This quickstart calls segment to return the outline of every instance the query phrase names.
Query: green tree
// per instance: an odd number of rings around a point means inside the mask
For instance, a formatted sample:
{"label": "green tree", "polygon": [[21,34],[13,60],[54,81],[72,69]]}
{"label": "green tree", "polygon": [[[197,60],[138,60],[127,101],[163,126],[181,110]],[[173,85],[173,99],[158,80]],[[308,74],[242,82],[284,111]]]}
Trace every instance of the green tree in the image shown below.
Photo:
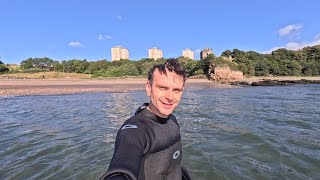
{"label": "green tree", "polygon": [[75,64],[73,63],[78,60],[73,59],[75,60],[64,61],[63,64],[63,72],[70,73],[75,72],[76,68]]}
{"label": "green tree", "polygon": [[121,66],[112,66],[108,68],[104,75],[106,77],[115,77],[132,76],[137,76],[139,75],[139,71],[138,70],[134,65],[135,64],[125,64]]}
{"label": "green tree", "polygon": [[222,52],[221,56],[227,57],[232,56],[232,51],[230,50],[224,50],[226,51]]}
{"label": "green tree", "polygon": [[187,75],[187,77],[192,76],[193,76],[195,71],[196,71],[197,61],[195,61],[189,58],[182,56],[181,55],[178,59],[180,63],[185,70]]}
{"label": "green tree", "polygon": [[318,46],[308,47],[306,47],[302,49],[302,52],[305,54],[306,58],[307,61],[320,62],[320,45],[316,45]]}
{"label": "green tree", "polygon": [[33,67],[32,58],[30,58],[26,60],[21,62],[20,65],[21,69],[29,69]]}
{"label": "green tree", "polygon": [[46,57],[42,58],[28,58],[28,59],[21,62],[20,64],[22,69],[38,68],[45,69],[51,69],[52,65],[53,67],[53,63],[54,61],[53,60]]}
{"label": "green tree", "polygon": [[184,69],[186,70],[187,76],[188,77],[195,75],[196,70],[197,71],[196,67],[197,65],[197,61],[191,60],[187,62],[184,64]]}
{"label": "green tree", "polygon": [[248,51],[244,53],[246,54],[245,57],[249,60],[257,61],[260,60],[265,60],[265,57],[261,54],[254,51]]}
{"label": "green tree", "polygon": [[209,54],[206,58],[199,61],[198,61],[196,69],[202,69],[204,73],[207,77],[208,79],[210,78],[210,74],[209,70],[210,68],[211,62],[214,58],[214,55],[213,54]]}
{"label": "green tree", "polygon": [[64,65],[60,63],[54,63],[53,67],[54,71],[61,72],[63,72],[63,69]]}
{"label": "green tree", "polygon": [[106,60],[101,60],[99,61],[93,62],[89,62],[89,65],[86,71],[86,73],[92,74],[96,72],[97,71],[103,70],[107,70],[111,65],[111,62],[110,62]]}
{"label": "green tree", "polygon": [[273,53],[271,53],[274,59],[279,60],[293,60],[298,59],[298,57],[296,53],[294,51],[285,49],[286,48],[281,48],[279,49],[278,49],[274,51],[271,52]]}
{"label": "green tree", "polygon": [[75,61],[74,64],[76,68],[75,67],[75,72],[78,73],[84,73],[89,66],[90,63],[85,60],[82,61],[78,60],[79,61]]}
{"label": "green tree", "polygon": [[0,64],[0,73],[2,73],[9,72],[9,68],[4,65],[5,64]]}
{"label": "green tree", "polygon": [[307,63],[303,63],[303,66],[301,72],[302,70],[302,75],[307,76],[317,76],[319,75],[319,71],[316,65],[316,63],[305,62]]}
{"label": "green tree", "polygon": [[215,58],[211,60],[211,64],[215,64],[213,65],[218,66],[222,67],[225,66],[231,67],[229,68],[236,71],[239,70],[238,66],[234,63],[224,59],[222,57],[218,57],[216,58]]}
{"label": "green tree", "polygon": [[270,60],[268,59],[269,70],[271,75],[277,76],[281,76],[282,72],[280,71],[282,71],[279,65],[279,61],[278,61],[274,59],[270,59]]}
{"label": "green tree", "polygon": [[243,51],[237,49],[233,49],[233,50],[231,54],[232,58],[241,60],[242,58],[246,57],[246,53]]}
{"label": "green tree", "polygon": [[281,61],[279,61],[279,66],[281,70],[280,75],[285,76],[297,76],[301,75],[301,71],[302,69],[300,64],[295,61],[285,60]]}
{"label": "green tree", "polygon": [[255,75],[258,76],[268,76],[270,74],[268,62],[266,61],[259,61],[256,63],[255,70]]}
{"label": "green tree", "polygon": [[144,58],[142,59],[137,61],[133,61],[133,63],[139,72],[140,75],[144,74],[146,70],[144,66],[145,63],[149,63],[154,62],[154,60],[149,58]]}
{"label": "green tree", "polygon": [[113,61],[111,62],[111,66],[115,66],[113,67],[117,66],[121,66],[126,64],[130,64],[130,60],[126,59],[121,59],[118,61]]}
{"label": "green tree", "polygon": [[140,74],[143,76],[147,76],[149,71],[155,64],[160,64],[156,61],[152,60],[153,61],[146,61],[141,65]]}

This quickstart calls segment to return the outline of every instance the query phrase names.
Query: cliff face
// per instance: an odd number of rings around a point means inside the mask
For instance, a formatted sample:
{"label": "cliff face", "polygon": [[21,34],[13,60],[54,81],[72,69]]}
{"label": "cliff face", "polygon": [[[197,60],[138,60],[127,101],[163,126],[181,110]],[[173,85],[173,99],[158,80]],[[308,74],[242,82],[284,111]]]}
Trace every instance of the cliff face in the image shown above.
{"label": "cliff face", "polygon": [[244,72],[239,71],[235,71],[230,69],[230,67],[214,67],[214,68],[210,76],[211,80],[217,82],[226,82],[238,80],[242,80],[244,78],[243,73]]}

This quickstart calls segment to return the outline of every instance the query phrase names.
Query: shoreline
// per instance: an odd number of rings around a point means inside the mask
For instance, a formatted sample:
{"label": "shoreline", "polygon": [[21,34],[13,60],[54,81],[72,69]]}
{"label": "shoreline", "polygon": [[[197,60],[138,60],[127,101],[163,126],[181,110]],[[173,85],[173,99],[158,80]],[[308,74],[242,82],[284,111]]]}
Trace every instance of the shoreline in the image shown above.
{"label": "shoreline", "polygon": [[[0,79],[0,97],[15,96],[45,95],[73,94],[81,93],[100,92],[117,92],[140,91],[145,91],[146,78],[136,78],[102,79],[86,79],[72,78],[57,79],[51,78],[53,79]],[[187,79],[185,87],[187,89],[193,89],[216,88],[232,88],[235,87],[229,84],[223,84],[212,82],[206,79]]]}
{"label": "shoreline", "polygon": [[265,80],[271,80],[286,81],[290,81],[290,80],[294,81],[303,80],[301,79],[310,80],[320,80],[320,76],[304,76],[306,77],[302,76],[273,76],[275,77],[269,76],[271,77],[267,76],[269,77],[251,77],[245,78],[242,80],[238,80],[241,81],[248,82],[250,84],[254,82],[257,82]]}
{"label": "shoreline", "polygon": [[[72,94],[82,93],[99,92],[117,92],[140,91],[145,91],[146,78],[124,78],[102,79],[91,79],[69,78],[63,78],[59,79],[55,78],[49,78],[47,79],[0,79],[0,97],[15,96],[49,95]],[[195,90],[199,89],[216,88],[241,88],[241,87],[232,85],[229,83],[222,83],[212,82],[206,79],[191,79],[186,80],[185,88]],[[250,84],[254,82],[262,81],[267,79],[274,80],[292,80],[294,81],[303,79],[312,80],[320,80],[320,77],[251,77],[249,78],[244,78],[241,82],[246,82]]]}

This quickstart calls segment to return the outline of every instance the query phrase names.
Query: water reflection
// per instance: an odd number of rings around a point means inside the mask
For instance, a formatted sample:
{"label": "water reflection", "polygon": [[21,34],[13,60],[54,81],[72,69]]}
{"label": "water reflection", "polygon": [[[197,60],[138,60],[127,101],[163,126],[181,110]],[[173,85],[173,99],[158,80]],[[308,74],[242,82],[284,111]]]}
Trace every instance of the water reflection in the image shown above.
{"label": "water reflection", "polygon": [[131,103],[133,100],[131,93],[112,93],[109,99],[106,99],[106,106],[105,108],[107,117],[112,124],[113,122],[116,126],[120,126],[125,120],[129,118],[132,114],[133,109],[132,108]]}
{"label": "water reflection", "polygon": [[110,129],[110,133],[106,133],[105,139],[104,141],[108,143],[114,143],[116,133],[124,121],[128,119],[133,116],[136,109],[145,102],[147,102],[147,97],[146,97],[144,92],[138,91],[134,92],[116,93],[110,93],[108,97],[104,100],[105,106],[104,105],[105,115],[105,120],[107,123],[107,127],[111,128]]}

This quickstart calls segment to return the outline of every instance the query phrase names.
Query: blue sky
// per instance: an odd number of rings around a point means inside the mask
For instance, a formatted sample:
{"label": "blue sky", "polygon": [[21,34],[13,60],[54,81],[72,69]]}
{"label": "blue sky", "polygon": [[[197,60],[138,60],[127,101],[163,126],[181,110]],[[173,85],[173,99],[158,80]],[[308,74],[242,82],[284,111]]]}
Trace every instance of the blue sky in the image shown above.
{"label": "blue sky", "polygon": [[181,56],[183,49],[188,48],[195,51],[196,59],[199,59],[199,51],[207,47],[212,48],[215,55],[219,56],[224,50],[237,48],[246,51],[251,50],[262,53],[266,53],[281,47],[295,50],[310,45],[320,44],[320,10],[320,0],[223,0],[193,0],[68,0],[0,0],[0,60],[6,64],[18,63],[30,57],[48,57],[55,60],[85,59],[92,61],[106,59],[110,62],[111,56],[111,47],[120,45],[129,49],[129,59],[136,60],[148,57],[148,48],[157,47],[162,49],[164,58]]}

